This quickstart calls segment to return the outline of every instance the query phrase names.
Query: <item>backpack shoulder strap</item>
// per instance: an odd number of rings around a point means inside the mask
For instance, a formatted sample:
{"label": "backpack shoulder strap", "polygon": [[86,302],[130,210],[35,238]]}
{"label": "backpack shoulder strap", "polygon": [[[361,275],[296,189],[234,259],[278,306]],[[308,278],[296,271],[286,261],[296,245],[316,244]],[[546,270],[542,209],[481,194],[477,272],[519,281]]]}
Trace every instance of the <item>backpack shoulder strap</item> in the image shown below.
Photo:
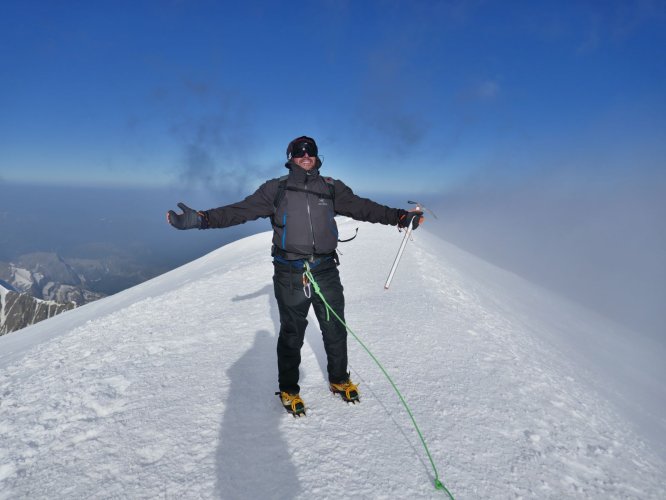
{"label": "backpack shoulder strap", "polygon": [[333,178],[329,177],[324,177],[324,181],[326,182],[329,192],[331,196],[331,200],[332,200],[334,204],[335,200],[335,182]]}
{"label": "backpack shoulder strap", "polygon": [[287,183],[288,175],[284,175],[278,179],[278,186],[274,200],[273,204],[274,208],[274,212],[276,211],[280,204],[284,196]]}
{"label": "backpack shoulder strap", "polygon": [[277,210],[281,202],[284,197],[287,183],[288,175],[284,175],[278,179],[278,184],[276,192],[273,203],[274,208],[273,210],[273,214],[271,217],[272,224],[277,227],[282,227],[275,218]]}
{"label": "backpack shoulder strap", "polygon": [[[330,193],[332,202],[335,206],[335,180],[330,177],[323,177],[326,183]],[[354,236],[350,238],[342,240],[338,238],[338,242],[342,243],[351,241],[356,238],[358,232],[358,228],[356,228]]]}

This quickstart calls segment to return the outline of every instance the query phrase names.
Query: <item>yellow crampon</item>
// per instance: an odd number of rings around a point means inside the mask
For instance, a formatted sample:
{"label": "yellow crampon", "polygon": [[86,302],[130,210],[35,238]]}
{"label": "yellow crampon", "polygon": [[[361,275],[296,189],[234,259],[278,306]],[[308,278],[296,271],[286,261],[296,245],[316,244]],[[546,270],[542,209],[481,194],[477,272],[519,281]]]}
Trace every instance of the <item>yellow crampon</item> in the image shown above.
{"label": "yellow crampon", "polygon": [[283,405],[289,411],[294,414],[304,413],[305,409],[304,402],[301,398],[299,394],[292,395],[287,392],[281,392],[280,395],[281,401]]}
{"label": "yellow crampon", "polygon": [[358,401],[359,397],[358,386],[350,380],[340,383],[330,383],[330,388],[331,392],[336,393],[341,395],[345,401],[351,402]]}

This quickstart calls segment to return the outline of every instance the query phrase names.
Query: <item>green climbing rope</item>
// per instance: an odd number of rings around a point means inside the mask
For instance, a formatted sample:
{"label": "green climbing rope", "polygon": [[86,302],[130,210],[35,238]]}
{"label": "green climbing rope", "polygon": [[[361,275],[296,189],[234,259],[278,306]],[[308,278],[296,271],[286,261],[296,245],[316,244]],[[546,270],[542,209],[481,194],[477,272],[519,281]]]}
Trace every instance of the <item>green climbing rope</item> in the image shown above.
{"label": "green climbing rope", "polygon": [[332,308],[327,302],[311,272],[308,262],[306,260],[305,265],[305,275],[311,284],[315,292],[320,298],[326,307],[327,315],[327,320],[329,319],[328,312],[332,313],[335,317],[347,330],[363,348],[380,369],[392,386],[409,415],[426,453],[428,457],[435,475],[434,485],[436,489],[445,491],[451,500],[455,500],[453,496],[450,492],[440,480],[438,472],[433,459],[422,434],[410,409],[401,393],[385,369],[379,361],[368,348],[353,331]]}

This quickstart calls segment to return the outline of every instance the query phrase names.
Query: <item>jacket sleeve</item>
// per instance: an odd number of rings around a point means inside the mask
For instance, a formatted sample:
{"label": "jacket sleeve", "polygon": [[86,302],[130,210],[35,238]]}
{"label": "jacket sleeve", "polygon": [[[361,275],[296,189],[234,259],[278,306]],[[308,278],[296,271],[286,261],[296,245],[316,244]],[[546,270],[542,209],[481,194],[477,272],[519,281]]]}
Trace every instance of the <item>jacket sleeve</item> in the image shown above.
{"label": "jacket sleeve", "polygon": [[209,228],[223,228],[241,224],[246,222],[273,215],[274,209],[273,204],[277,189],[277,182],[274,180],[269,180],[263,184],[252,194],[241,201],[217,208],[211,209],[204,212],[207,219]]}
{"label": "jacket sleeve", "polygon": [[351,189],[341,181],[335,179],[334,183],[335,191],[335,213],[347,216],[357,220],[388,225],[398,225],[399,209],[389,207],[375,202],[369,199],[360,197],[353,193]]}

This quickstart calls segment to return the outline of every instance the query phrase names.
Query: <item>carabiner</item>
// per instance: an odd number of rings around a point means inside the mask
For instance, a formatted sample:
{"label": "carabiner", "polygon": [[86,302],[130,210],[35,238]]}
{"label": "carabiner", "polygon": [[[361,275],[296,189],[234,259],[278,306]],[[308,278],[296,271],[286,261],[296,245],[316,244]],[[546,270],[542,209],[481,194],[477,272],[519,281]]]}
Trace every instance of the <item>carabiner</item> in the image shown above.
{"label": "carabiner", "polygon": [[304,294],[308,299],[311,298],[311,289],[310,282],[305,272],[302,276],[302,281]]}

